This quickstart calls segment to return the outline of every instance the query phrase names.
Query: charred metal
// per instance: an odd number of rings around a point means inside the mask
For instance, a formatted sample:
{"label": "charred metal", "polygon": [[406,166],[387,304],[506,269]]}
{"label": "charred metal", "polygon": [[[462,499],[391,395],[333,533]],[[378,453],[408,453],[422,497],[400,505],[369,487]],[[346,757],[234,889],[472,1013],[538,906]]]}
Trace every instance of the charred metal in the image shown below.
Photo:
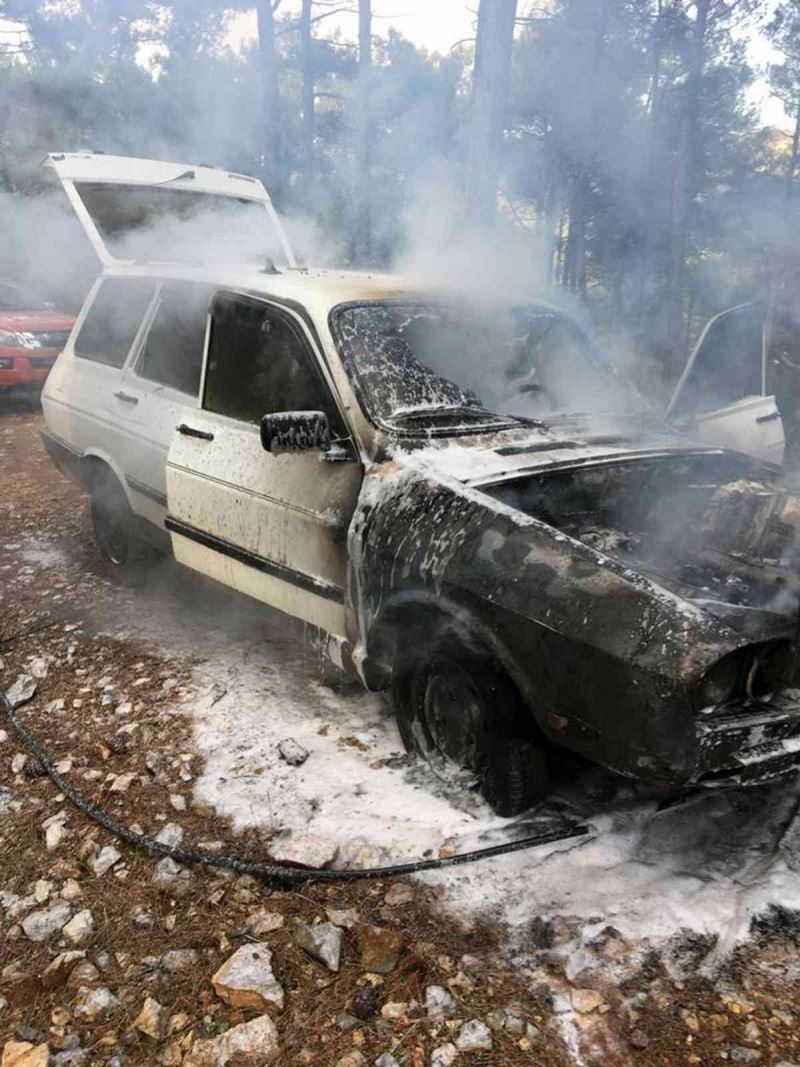
{"label": "charred metal", "polygon": [[[800,501],[783,487],[776,470],[723,450],[680,450],[629,439],[627,454],[616,443],[614,457],[586,441],[553,441],[553,449],[490,447],[479,451],[483,467],[490,456],[497,473],[474,478],[443,474],[434,449],[395,451],[393,461],[370,470],[351,532],[351,599],[359,605],[371,684],[387,682],[410,629],[422,643],[447,628],[492,653],[507,671],[531,715],[526,729],[631,776],[677,784],[759,781],[796,768],[800,759],[800,694],[790,689],[797,638],[796,574]],[[441,451],[442,467],[452,466],[453,446]],[[464,446],[461,467],[470,467]],[[713,689],[721,670],[722,688]]]}

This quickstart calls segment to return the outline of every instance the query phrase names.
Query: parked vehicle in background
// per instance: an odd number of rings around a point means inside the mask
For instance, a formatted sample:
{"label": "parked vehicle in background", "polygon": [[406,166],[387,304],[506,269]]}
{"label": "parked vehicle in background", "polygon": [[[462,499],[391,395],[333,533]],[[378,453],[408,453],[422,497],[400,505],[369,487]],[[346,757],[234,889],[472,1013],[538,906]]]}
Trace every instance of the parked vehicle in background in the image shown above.
{"label": "parked vehicle in background", "polygon": [[[264,246],[283,235],[263,185],[243,176],[201,167],[78,154],[50,158],[105,267],[43,392],[46,446],[55,461],[89,490],[97,543],[108,568],[125,581],[140,576],[155,545],[179,562],[327,633],[329,650],[370,688],[392,688],[399,731],[407,748],[438,766],[458,768],[502,815],[517,814],[545,794],[553,744],[635,777],[678,786],[762,782],[800,767],[800,693],[790,687],[797,653],[799,499],[787,491],[775,465],[660,429],[566,311],[544,303],[482,302],[389,275],[297,269],[288,249],[280,268],[265,258],[222,261],[219,244],[238,219],[246,241],[264,225]],[[211,241],[203,263],[193,222],[202,216]]]}
{"label": "parked vehicle in background", "polygon": [[52,305],[30,289],[10,279],[0,278],[0,396],[12,393],[33,396],[38,395],[59,353],[64,349],[74,322],[74,317],[55,311]]}

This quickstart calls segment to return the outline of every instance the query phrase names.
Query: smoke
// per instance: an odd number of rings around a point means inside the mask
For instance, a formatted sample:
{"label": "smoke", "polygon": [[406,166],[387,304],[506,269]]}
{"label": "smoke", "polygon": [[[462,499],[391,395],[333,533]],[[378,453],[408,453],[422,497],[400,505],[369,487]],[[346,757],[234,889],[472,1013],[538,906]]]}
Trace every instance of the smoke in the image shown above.
{"label": "smoke", "polygon": [[544,252],[541,240],[533,233],[502,216],[484,225],[470,220],[465,211],[461,176],[454,166],[435,160],[418,179],[413,188],[403,217],[401,245],[394,259],[393,270],[433,289],[460,293],[463,297],[489,304],[553,300],[557,295],[543,269]]}
{"label": "smoke", "polygon": [[98,273],[98,261],[64,195],[56,192],[43,192],[34,196],[24,196],[0,191],[0,231],[4,235],[0,247],[0,276],[38,291],[62,310],[75,312],[79,309],[88,288]]}

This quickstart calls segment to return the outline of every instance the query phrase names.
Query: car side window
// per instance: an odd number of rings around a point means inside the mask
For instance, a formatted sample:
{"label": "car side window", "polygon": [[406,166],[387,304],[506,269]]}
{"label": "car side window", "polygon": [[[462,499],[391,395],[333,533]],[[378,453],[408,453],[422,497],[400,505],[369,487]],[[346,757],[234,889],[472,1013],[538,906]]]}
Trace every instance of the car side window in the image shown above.
{"label": "car side window", "polygon": [[97,293],[75,341],[75,354],[82,358],[120,369],[124,365],[140,325],[155,292],[155,282],[145,279],[109,278],[104,281]]}
{"label": "car side window", "polygon": [[207,410],[257,425],[264,414],[294,411],[322,411],[329,415],[337,433],[340,420],[331,396],[321,377],[306,343],[288,318],[257,302],[222,294],[214,301],[203,407]]}
{"label": "car side window", "polygon": [[196,397],[199,391],[209,302],[212,290],[208,287],[189,283],[167,283],[161,290],[158,306],[136,369],[140,376],[150,381],[173,388],[183,393]]}

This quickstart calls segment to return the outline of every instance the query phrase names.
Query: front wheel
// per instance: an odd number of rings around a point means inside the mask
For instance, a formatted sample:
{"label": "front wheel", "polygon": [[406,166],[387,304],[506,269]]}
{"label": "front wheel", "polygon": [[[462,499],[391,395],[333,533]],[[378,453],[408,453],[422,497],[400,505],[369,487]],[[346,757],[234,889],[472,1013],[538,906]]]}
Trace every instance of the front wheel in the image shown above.
{"label": "front wheel", "polygon": [[407,751],[419,754],[436,768],[449,767],[464,771],[497,814],[504,817],[515,816],[528,809],[548,792],[548,780],[545,751],[535,738],[530,717],[513,683],[490,656],[451,637],[440,637],[425,649],[398,652],[393,675],[393,696],[398,726]]}

